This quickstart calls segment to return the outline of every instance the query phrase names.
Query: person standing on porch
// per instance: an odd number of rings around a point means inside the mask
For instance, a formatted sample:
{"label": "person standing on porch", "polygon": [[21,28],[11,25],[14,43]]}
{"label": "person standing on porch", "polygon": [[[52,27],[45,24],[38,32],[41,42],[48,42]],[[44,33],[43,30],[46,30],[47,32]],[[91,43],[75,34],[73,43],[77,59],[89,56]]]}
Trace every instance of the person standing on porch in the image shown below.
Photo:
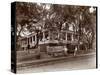
{"label": "person standing on porch", "polygon": [[74,55],[75,57],[78,49],[77,46],[75,48]]}

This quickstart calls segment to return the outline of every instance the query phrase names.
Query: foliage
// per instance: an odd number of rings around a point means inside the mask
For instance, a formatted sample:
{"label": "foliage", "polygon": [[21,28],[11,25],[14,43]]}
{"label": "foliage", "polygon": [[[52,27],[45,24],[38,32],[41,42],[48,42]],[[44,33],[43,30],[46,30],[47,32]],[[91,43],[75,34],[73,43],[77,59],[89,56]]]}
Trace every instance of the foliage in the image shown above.
{"label": "foliage", "polygon": [[95,11],[92,13],[89,12],[89,8],[91,7],[87,6],[77,6],[65,5],[51,4],[47,4],[39,3],[41,4],[33,3],[26,3],[22,2],[24,3],[17,3],[16,6],[17,4],[16,8],[16,12],[17,18],[16,17],[17,23],[16,21],[17,25],[17,37],[23,37],[20,35],[28,36],[25,34],[29,34],[33,32],[36,32],[36,27],[35,29],[34,24],[35,26],[40,25],[42,26],[42,29],[47,29],[51,31],[59,31],[59,34],[62,28],[62,26],[66,21],[69,26],[71,24],[69,23],[74,23],[74,26],[75,32],[79,33],[79,41],[83,41],[85,43],[89,43],[89,45],[92,45],[94,38],[95,33],[96,25],[95,21],[92,21],[96,19],[95,16],[96,18],[96,11]]}

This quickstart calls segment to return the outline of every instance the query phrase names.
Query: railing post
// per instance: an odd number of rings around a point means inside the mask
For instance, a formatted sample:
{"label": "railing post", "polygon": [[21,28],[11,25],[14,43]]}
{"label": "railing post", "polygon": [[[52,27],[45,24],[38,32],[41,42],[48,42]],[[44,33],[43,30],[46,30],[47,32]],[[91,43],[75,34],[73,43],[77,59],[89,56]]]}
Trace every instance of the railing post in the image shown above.
{"label": "railing post", "polygon": [[66,41],[67,39],[67,31],[66,33]]}

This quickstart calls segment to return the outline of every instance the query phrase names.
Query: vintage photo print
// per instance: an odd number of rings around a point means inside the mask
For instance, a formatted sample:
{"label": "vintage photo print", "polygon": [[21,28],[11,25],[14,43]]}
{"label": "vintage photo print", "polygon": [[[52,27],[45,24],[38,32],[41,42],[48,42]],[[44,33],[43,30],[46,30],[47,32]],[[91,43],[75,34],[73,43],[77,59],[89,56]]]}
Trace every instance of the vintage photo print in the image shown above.
{"label": "vintage photo print", "polygon": [[97,29],[96,30],[97,24],[97,7],[93,6],[85,6],[61,4],[40,3],[23,2],[16,2],[16,7],[15,11],[16,15],[16,68],[18,73],[35,72],[43,72],[62,71],[75,70],[90,69],[94,69],[97,67],[96,58],[97,51],[96,47]]}

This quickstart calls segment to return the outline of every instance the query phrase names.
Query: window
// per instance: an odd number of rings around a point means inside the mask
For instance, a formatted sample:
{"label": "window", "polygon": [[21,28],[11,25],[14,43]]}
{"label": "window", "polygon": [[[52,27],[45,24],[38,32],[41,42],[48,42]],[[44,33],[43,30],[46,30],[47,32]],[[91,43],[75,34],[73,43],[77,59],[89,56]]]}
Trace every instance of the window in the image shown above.
{"label": "window", "polygon": [[73,31],[73,25],[71,24],[69,24],[69,30],[72,31]]}
{"label": "window", "polygon": [[30,37],[30,43],[32,43],[32,37]]}
{"label": "window", "polygon": [[43,38],[43,33],[40,33],[39,38],[41,42]]}
{"label": "window", "polygon": [[62,32],[62,40],[66,40],[66,32]]}
{"label": "window", "polygon": [[71,41],[71,33],[67,33],[67,40],[70,41]]}
{"label": "window", "polygon": [[76,34],[73,35],[75,40],[77,40],[78,39],[78,35]]}
{"label": "window", "polygon": [[56,40],[58,39],[58,34],[59,33],[55,32],[53,34],[53,39]]}
{"label": "window", "polygon": [[49,37],[48,32],[49,31],[46,31],[45,34],[45,38],[48,39],[48,35]]}
{"label": "window", "polygon": [[66,23],[62,24],[62,29],[64,30],[68,30],[69,28],[69,27],[68,23],[64,22]]}
{"label": "window", "polygon": [[35,41],[35,36],[33,36],[33,41]]}

